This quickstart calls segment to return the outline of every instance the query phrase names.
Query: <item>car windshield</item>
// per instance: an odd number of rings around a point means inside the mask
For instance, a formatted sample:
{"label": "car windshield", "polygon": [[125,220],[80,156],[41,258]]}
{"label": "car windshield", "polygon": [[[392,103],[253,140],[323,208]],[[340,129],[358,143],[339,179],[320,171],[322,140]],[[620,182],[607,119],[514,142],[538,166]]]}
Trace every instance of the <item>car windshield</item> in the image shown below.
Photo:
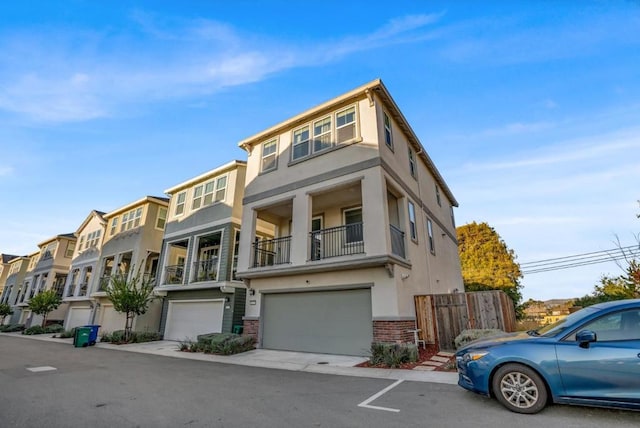
{"label": "car windshield", "polygon": [[541,327],[535,331],[534,335],[538,336],[551,337],[557,336],[559,334],[564,331],[570,326],[584,318],[592,314],[596,309],[592,307],[588,307],[580,310],[569,315],[565,318],[558,321],[554,323]]}

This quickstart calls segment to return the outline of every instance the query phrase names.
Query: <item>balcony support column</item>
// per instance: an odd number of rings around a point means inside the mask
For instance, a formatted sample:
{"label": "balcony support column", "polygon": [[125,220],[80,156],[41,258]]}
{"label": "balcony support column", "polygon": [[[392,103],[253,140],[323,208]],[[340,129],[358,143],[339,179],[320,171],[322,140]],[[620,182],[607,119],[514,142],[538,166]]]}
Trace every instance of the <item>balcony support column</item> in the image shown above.
{"label": "balcony support column", "polygon": [[[390,245],[388,241],[388,215],[386,195],[386,189],[382,176],[378,174],[369,174],[361,181],[362,197],[362,210],[363,224],[364,250],[367,256],[383,255],[390,252]],[[386,231],[386,233],[381,233],[381,231]]]}
{"label": "balcony support column", "polygon": [[292,231],[289,233],[292,235],[291,246],[291,263],[294,265],[302,265],[309,259],[308,238],[311,228],[310,221],[311,223],[312,200],[310,195],[305,193],[296,195],[293,199],[292,218]]}

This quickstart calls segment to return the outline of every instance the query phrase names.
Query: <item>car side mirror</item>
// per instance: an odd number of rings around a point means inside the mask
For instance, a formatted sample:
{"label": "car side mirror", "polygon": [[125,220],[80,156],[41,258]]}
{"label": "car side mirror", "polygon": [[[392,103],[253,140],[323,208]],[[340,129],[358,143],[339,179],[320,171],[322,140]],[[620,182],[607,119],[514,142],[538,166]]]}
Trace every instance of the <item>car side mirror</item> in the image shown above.
{"label": "car side mirror", "polygon": [[589,344],[597,341],[597,337],[596,333],[590,330],[582,330],[576,334],[576,340],[581,348],[589,348]]}

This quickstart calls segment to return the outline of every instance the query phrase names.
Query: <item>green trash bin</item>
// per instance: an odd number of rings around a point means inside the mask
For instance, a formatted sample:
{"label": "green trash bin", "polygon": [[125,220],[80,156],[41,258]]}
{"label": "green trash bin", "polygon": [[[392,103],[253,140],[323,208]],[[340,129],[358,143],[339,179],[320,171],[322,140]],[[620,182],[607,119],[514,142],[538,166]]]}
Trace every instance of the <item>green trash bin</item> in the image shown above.
{"label": "green trash bin", "polygon": [[242,334],[243,332],[243,325],[234,325],[232,331],[235,334]]}
{"label": "green trash bin", "polygon": [[74,343],[73,341],[75,347],[85,347],[89,346],[90,336],[92,331],[92,327],[76,327],[74,337]]}

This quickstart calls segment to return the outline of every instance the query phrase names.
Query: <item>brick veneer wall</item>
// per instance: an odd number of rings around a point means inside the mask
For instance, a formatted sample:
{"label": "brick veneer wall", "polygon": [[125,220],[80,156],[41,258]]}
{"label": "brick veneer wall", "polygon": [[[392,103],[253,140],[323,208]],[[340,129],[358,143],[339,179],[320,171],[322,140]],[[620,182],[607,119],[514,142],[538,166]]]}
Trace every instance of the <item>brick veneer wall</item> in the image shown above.
{"label": "brick veneer wall", "polygon": [[415,329],[415,320],[400,320],[396,321],[386,320],[379,320],[377,321],[373,321],[373,338],[374,342],[408,343],[414,343],[414,336],[412,332],[408,331],[409,330]]}
{"label": "brick veneer wall", "polygon": [[259,319],[246,319],[244,320],[243,321],[243,335],[246,336],[252,336],[256,340],[258,339],[259,327]]}

